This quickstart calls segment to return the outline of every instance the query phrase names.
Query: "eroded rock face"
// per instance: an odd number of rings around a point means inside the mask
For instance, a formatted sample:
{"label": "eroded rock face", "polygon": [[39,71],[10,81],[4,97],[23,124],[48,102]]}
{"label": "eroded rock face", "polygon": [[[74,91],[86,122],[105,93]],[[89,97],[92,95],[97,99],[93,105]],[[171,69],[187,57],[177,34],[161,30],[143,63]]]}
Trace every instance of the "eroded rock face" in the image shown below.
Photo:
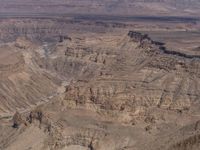
{"label": "eroded rock face", "polygon": [[21,114],[18,112],[16,112],[13,117],[13,128],[17,128],[24,123],[24,119],[23,121]]}
{"label": "eroded rock face", "polygon": [[142,43],[144,40],[149,41],[153,41],[147,36],[149,35],[145,34],[143,36],[143,34],[139,32],[129,31],[128,36],[132,39],[133,39],[134,42],[137,42]]}
{"label": "eroded rock face", "polygon": [[[104,150],[129,149],[148,150],[169,149],[178,150],[184,148],[187,150],[193,145],[194,149],[198,146],[199,134],[198,136],[199,128],[198,116],[199,108],[199,96],[200,60],[198,55],[190,55],[170,50],[162,43],[154,41],[147,35],[132,31],[127,34],[121,35],[90,34],[86,35],[78,34],[65,37],[61,36],[59,41],[54,44],[52,49],[49,49],[48,44],[33,46],[26,39],[22,38],[18,39],[21,45],[17,44],[17,52],[21,54],[23,67],[19,69],[14,70],[14,76],[11,75],[10,70],[6,70],[2,71],[2,75],[6,72],[9,76],[9,83],[3,80],[1,90],[4,89],[6,84],[15,84],[14,88],[20,87],[17,93],[21,101],[19,103],[17,98],[13,101],[9,100],[13,95],[3,96],[2,107],[3,112],[13,109],[15,104],[25,108],[24,112],[27,117],[28,126],[23,128],[24,131],[12,139],[15,141],[21,141],[16,138],[25,138],[32,128],[44,134],[43,141],[40,149],[61,149],[80,148],[92,150]],[[41,105],[40,109],[26,109],[32,106],[26,103],[31,102],[37,105],[38,100],[39,101]],[[12,145],[9,141],[2,144],[0,148],[8,148]],[[37,100],[35,97],[41,95],[46,98]],[[8,99],[10,103],[3,103]],[[19,92],[21,88],[25,91]],[[183,133],[187,135],[182,138]],[[24,93],[29,92],[30,96]],[[12,134],[12,130],[7,132]]]}
{"label": "eroded rock face", "polygon": [[[105,62],[109,63],[102,63],[98,70],[99,74],[91,75],[91,80],[83,82],[79,81],[73,85],[67,86],[66,95],[66,101],[74,101],[74,105],[88,105],[95,104],[100,109],[124,111],[134,111],[138,107],[144,106],[144,108],[155,107],[160,107],[172,109],[190,109],[190,107],[194,97],[198,98],[198,89],[191,91],[190,87],[194,84],[194,80],[198,85],[199,72],[198,74],[200,60],[196,55],[193,59],[183,55],[176,56],[176,54],[163,51],[163,45],[161,48],[159,43],[154,42],[146,35],[135,32],[129,32],[128,36],[131,37],[125,43],[115,54],[111,62],[106,61],[110,55],[109,53],[105,58]],[[139,47],[129,47],[133,44],[140,45]],[[187,78],[188,74],[191,78]],[[147,47],[147,43],[150,45]],[[193,95],[192,97],[187,95]]]}
{"label": "eroded rock face", "polygon": [[46,73],[39,70],[39,66],[36,65],[34,58],[35,53],[31,50],[39,47],[35,45],[29,40],[23,37],[24,38],[18,38],[16,42],[10,43],[5,44],[1,45],[1,50],[0,73],[1,82],[0,85],[0,95],[1,99],[0,104],[0,112],[3,114],[9,114],[19,110],[25,110],[33,104],[41,103],[41,97],[45,92],[47,95],[51,95],[55,87],[57,87],[56,82],[52,81],[53,77]]}

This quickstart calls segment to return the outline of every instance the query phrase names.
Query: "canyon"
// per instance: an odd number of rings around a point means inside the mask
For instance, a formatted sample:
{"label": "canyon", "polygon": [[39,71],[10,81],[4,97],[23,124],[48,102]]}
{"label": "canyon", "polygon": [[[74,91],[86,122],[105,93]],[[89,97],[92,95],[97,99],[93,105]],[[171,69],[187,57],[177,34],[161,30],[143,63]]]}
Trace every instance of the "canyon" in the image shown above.
{"label": "canyon", "polygon": [[[0,9],[2,13],[0,17],[0,150],[198,150],[200,146],[200,48],[200,22],[198,14],[199,2],[194,0],[186,1],[153,1],[149,2],[141,1],[98,1],[94,0],[78,1],[50,1],[40,0],[36,1],[28,0],[25,4],[24,0],[8,1],[0,0]],[[136,15],[139,8],[141,13]],[[177,13],[173,17],[173,11]],[[155,10],[148,14],[153,9]]]}

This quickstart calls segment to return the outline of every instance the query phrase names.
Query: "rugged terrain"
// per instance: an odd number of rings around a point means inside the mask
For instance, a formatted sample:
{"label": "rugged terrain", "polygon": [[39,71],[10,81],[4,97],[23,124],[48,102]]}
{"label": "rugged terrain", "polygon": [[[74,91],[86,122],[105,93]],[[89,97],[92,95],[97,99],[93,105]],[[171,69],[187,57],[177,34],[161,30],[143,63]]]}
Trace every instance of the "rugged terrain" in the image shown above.
{"label": "rugged terrain", "polygon": [[93,20],[85,20],[50,18],[42,19],[38,18],[32,19],[28,18],[18,19],[1,19],[0,33],[0,54],[0,124],[0,149],[15,150],[35,149],[70,150],[162,150],[198,150],[200,141],[200,117],[199,113],[200,83],[200,72],[199,29],[198,22],[189,26],[187,21],[178,23],[182,28],[177,27],[177,23],[161,21],[153,24],[149,21],[140,20],[127,22],[103,20],[99,21]]}

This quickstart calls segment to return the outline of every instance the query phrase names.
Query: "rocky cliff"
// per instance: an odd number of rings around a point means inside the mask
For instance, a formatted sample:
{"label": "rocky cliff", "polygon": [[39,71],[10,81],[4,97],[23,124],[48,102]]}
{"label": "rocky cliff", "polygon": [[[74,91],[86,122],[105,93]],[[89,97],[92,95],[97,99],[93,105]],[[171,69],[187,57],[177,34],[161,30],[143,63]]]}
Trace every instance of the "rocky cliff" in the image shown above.
{"label": "rocky cliff", "polygon": [[[13,50],[15,47],[17,54],[16,63],[10,64],[10,66],[14,65],[12,72],[8,69],[1,70],[2,76],[4,75],[1,85],[2,105],[2,112],[8,112],[12,114],[13,110],[18,110],[20,114],[14,115],[12,123],[7,122],[8,126],[0,126],[0,130],[4,138],[0,138],[0,148],[5,149],[18,149],[22,148],[43,149],[65,149],[114,150],[118,149],[131,150],[149,150],[170,149],[177,150],[181,149],[190,150],[190,148],[196,150],[199,146],[199,97],[200,59],[198,55],[189,55],[166,47],[164,43],[155,41],[148,35],[133,31],[123,34],[101,34],[90,33],[86,34],[78,33],[60,37],[61,40],[55,42],[52,49],[49,50],[48,43],[36,43],[25,38],[20,38],[13,43],[7,43]],[[4,114],[2,121],[6,120],[8,116]],[[14,124],[18,124],[17,128],[11,128]],[[21,67],[16,67],[19,63]],[[20,141],[24,141],[22,145]]]}

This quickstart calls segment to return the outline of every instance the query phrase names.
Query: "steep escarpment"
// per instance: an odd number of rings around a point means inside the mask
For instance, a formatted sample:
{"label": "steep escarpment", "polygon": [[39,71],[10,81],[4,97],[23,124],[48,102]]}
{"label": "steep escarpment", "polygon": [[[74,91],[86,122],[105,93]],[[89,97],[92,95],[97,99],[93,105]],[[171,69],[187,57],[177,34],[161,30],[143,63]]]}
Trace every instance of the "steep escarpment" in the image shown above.
{"label": "steep escarpment", "polygon": [[[179,132],[180,129],[188,123],[191,118],[198,118],[199,90],[199,60],[198,56],[193,57],[186,54],[166,49],[164,43],[153,41],[148,35],[144,35],[140,33],[130,31],[128,35],[111,37],[103,35],[96,37],[92,36],[84,37],[71,37],[71,40],[65,40],[57,45],[55,51],[49,55],[48,59],[42,59],[40,63],[45,65],[40,65],[42,68],[56,72],[61,75],[72,79],[69,85],[65,86],[65,90],[60,101],[63,110],[75,110],[80,109],[80,113],[87,112],[94,113],[108,121],[112,122],[110,126],[106,123],[101,122],[100,124],[104,124],[103,129],[100,133],[104,133],[102,137],[98,138],[97,146],[94,146],[94,149],[103,149],[101,143],[109,137],[115,144],[122,136],[118,139],[114,139],[115,132],[108,132],[110,127],[115,129],[112,123],[120,124],[124,124],[130,127],[136,133],[130,133],[130,138],[128,135],[124,135],[130,143],[118,145],[117,148],[121,148],[126,147],[131,149],[134,145],[140,149],[157,149],[161,148],[166,149],[165,142],[169,140],[170,136],[164,137],[159,143],[155,144],[157,139],[151,134],[167,134],[166,131],[171,134],[175,131]],[[76,137],[76,141],[69,139],[74,142],[66,142],[68,139],[59,141],[67,147],[80,145],[87,147],[91,140],[88,135],[91,131],[91,127],[87,134],[80,131],[78,135],[81,134],[81,138]],[[141,139],[133,138],[137,133],[134,129],[138,126],[142,126],[142,132],[144,132],[147,138],[139,136]],[[69,119],[60,119],[61,125],[68,123],[68,128],[72,124],[79,128],[81,127]],[[179,141],[178,138],[170,144],[176,149],[180,148],[177,143],[189,143],[184,139]],[[78,117],[81,125],[84,125],[82,117]],[[86,117],[89,125],[93,121]],[[181,115],[184,119],[175,119]],[[145,144],[140,140],[142,139],[149,144]],[[196,145],[196,140],[190,145]],[[85,132],[87,125],[82,128]],[[99,128],[97,131],[95,124],[95,132],[99,132]],[[67,136],[72,134],[66,131]],[[135,139],[137,144],[132,144]],[[171,128],[170,132],[166,127]],[[64,67],[68,70],[63,71]],[[188,132],[184,133],[189,136]],[[121,130],[125,130],[122,126]]]}
{"label": "steep escarpment", "polygon": [[47,97],[52,95],[52,93],[55,93],[54,90],[57,87],[55,78],[49,74],[48,74],[41,70],[39,68],[34,61],[34,52],[31,52],[31,49],[37,48],[35,46],[31,45],[32,43],[22,38],[13,43],[8,43],[2,46],[1,45],[1,50],[0,73],[1,78],[0,89],[0,95],[1,99],[0,104],[0,112],[2,116],[9,115],[13,113],[17,110],[24,111],[28,108],[47,100]]}
{"label": "steep escarpment", "polygon": [[[191,55],[173,50],[168,50],[164,43],[154,41],[147,35],[138,32],[130,31],[129,33],[123,34],[98,34],[93,33],[83,34],[67,34],[59,37],[58,41],[39,43],[34,41],[34,44],[25,38],[20,38],[12,44],[10,44],[11,48],[15,47],[16,58],[12,64],[4,61],[4,65],[11,65],[22,64],[16,70],[2,69],[2,85],[0,89],[2,97],[2,112],[13,112],[18,111],[14,116],[12,121],[6,123],[9,125],[0,128],[3,136],[6,131],[6,138],[0,138],[0,148],[7,149],[22,148],[44,149],[61,150],[65,149],[114,150],[118,149],[157,150],[161,149],[166,150],[170,149],[177,150],[191,147],[194,149],[199,147],[199,115],[200,60],[198,55]],[[5,114],[0,121],[5,123],[7,119]],[[24,139],[29,139],[31,132],[35,132],[29,141]],[[26,142],[20,144],[22,140]],[[8,58],[5,52],[5,58]],[[20,57],[22,61],[18,61]]]}
{"label": "steep escarpment", "polygon": [[[139,33],[129,32],[128,37],[122,40],[123,44],[119,46],[113,55],[107,52],[108,56],[97,70],[95,75],[91,76],[91,79],[84,81],[81,80],[74,84],[66,88],[66,101],[69,105],[80,106],[84,105],[94,110],[116,110],[119,112],[129,112],[133,113],[138,111],[143,113],[152,107],[157,107],[180,110],[188,110],[199,97],[199,92],[197,87],[199,87],[199,60],[198,56],[193,57],[184,54],[166,50],[161,43],[156,42],[150,39],[147,35],[143,35]],[[112,58],[107,58],[112,55]]]}

